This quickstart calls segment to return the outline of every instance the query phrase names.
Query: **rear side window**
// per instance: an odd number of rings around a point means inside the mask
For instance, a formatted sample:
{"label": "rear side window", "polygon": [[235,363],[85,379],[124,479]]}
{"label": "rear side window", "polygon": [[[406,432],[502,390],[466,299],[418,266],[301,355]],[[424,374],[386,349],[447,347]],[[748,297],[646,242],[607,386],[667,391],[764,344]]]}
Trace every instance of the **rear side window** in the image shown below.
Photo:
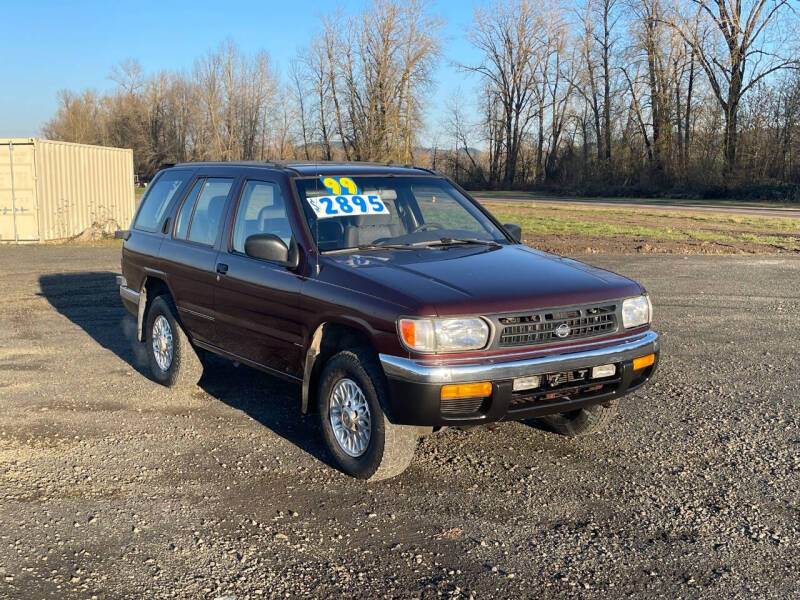
{"label": "rear side window", "polygon": [[252,235],[262,233],[270,233],[279,237],[289,246],[292,234],[280,188],[277,184],[259,181],[247,181],[244,187],[237,212],[233,235],[233,251],[244,253],[245,240]]}
{"label": "rear side window", "polygon": [[150,231],[158,231],[172,199],[175,194],[190,177],[192,171],[180,170],[169,170],[164,172],[152,183],[143,199],[134,227],[141,230]]}
{"label": "rear side window", "polygon": [[194,185],[185,200],[177,216],[175,230],[175,238],[185,240],[187,237],[189,226],[194,209],[197,197],[206,180],[202,177]]}
{"label": "rear side window", "polygon": [[226,201],[234,180],[230,178],[205,178],[197,181],[184,201],[177,218],[174,238],[179,239],[184,239],[206,245],[214,245],[223,217]]}

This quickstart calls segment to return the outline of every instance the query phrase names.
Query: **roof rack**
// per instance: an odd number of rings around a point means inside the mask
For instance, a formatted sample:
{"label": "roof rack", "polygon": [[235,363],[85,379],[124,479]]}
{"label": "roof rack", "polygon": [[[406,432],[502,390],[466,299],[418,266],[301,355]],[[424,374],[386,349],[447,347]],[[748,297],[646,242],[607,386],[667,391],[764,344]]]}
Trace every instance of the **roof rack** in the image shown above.
{"label": "roof rack", "polygon": [[389,167],[411,169],[427,172],[433,174],[437,174],[435,170],[407,163],[401,163],[389,161],[350,161],[328,160],[301,160],[279,161],[258,161],[254,160],[250,161],[239,160],[237,161],[204,161],[173,163],[163,163],[160,168],[163,169],[179,166],[197,166],[198,164],[213,165],[225,165],[260,166],[269,168],[290,170],[298,174],[302,173],[295,167],[306,166],[327,166],[340,165],[344,167],[358,165],[380,167]]}
{"label": "roof rack", "polygon": [[409,163],[402,163],[390,161],[352,161],[330,160],[294,160],[290,161],[284,161],[280,163],[275,163],[278,168],[291,168],[296,165],[340,165],[344,166],[351,165],[377,166],[381,166],[401,168],[415,169],[435,174],[436,172],[431,169]]}

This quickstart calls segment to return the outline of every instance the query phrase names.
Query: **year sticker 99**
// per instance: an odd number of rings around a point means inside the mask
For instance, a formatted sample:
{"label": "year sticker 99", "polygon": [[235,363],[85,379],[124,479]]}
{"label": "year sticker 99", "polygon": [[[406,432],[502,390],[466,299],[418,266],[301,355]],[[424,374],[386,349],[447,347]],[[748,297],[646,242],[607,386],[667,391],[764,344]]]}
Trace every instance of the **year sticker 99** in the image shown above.
{"label": "year sticker 99", "polygon": [[326,218],[354,216],[374,214],[388,214],[387,208],[378,194],[362,194],[360,195],[336,195],[317,197],[308,197],[307,201],[318,219]]}

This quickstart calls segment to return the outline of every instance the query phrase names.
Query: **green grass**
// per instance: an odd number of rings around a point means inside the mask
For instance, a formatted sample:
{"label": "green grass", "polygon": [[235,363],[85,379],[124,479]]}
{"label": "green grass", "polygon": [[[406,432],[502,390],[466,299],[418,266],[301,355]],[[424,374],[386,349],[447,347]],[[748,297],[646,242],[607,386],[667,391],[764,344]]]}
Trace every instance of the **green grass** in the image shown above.
{"label": "green grass", "polygon": [[599,207],[594,208],[571,205],[525,205],[517,206],[501,203],[486,205],[501,222],[517,222],[527,235],[555,235],[593,238],[620,238],[683,242],[710,242],[735,245],[744,243],[760,245],[792,251],[800,251],[800,219],[767,218],[763,217],[706,213],[650,212],[633,209],[622,209]]}
{"label": "green grass", "polygon": [[595,221],[609,221],[616,223],[626,220],[644,220],[674,224],[680,229],[686,229],[690,224],[714,228],[742,229],[746,228],[759,231],[772,232],[800,233],[800,219],[723,213],[668,211],[626,208],[596,207],[580,205],[546,204],[510,206],[502,203],[486,203],[493,212],[503,212],[514,215],[531,213],[563,215],[567,217]]}
{"label": "green grass", "polygon": [[719,206],[747,208],[789,208],[800,209],[800,204],[789,202],[766,202],[729,199],[672,199],[668,198],[604,197],[561,196],[539,192],[523,191],[469,191],[474,196],[480,198],[487,198],[501,200],[508,198],[530,197],[531,201],[547,201],[589,203],[646,204],[664,206]]}

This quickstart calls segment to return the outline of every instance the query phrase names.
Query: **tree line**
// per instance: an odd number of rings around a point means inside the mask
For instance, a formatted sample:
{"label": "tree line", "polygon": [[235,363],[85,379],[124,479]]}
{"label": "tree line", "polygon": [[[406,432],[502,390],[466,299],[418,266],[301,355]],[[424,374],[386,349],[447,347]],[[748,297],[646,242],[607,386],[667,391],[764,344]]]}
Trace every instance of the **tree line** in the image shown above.
{"label": "tree line", "polygon": [[[441,46],[443,22],[425,0],[375,0],[353,15],[337,11],[321,16],[308,45],[300,49],[282,76],[265,50],[248,56],[229,40],[197,60],[189,71],[145,74],[137,61],[126,61],[112,70],[115,89],[102,95],[90,90],[60,92],[58,112],[42,129],[52,139],[134,148],[135,171],[146,180],[164,163],[191,160],[354,160],[414,163],[442,171],[468,187],[490,189],[550,188],[589,193],[676,193],[800,197],[800,34],[797,7],[789,0],[495,0],[474,9],[474,19],[463,35],[475,51],[473,60],[462,62]],[[444,107],[428,106],[439,66],[461,73],[468,88],[456,89]]]}

